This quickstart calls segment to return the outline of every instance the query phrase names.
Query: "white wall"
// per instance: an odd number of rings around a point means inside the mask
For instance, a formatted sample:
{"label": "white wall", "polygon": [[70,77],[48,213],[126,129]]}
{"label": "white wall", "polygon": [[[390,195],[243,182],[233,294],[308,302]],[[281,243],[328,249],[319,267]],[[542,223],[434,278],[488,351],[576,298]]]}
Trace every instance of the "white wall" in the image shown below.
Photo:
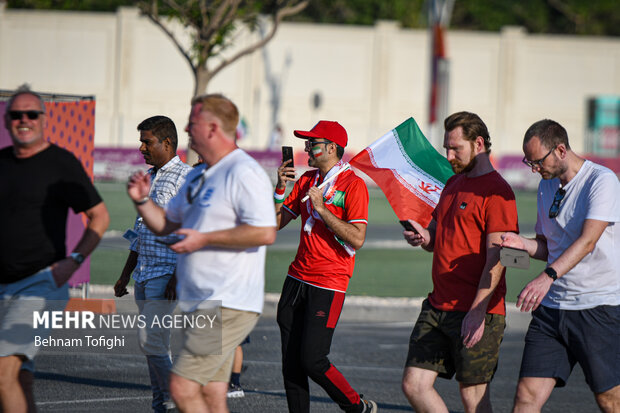
{"label": "white wall", "polygon": [[[142,119],[155,114],[164,114],[175,119],[183,147],[188,142],[184,132],[193,86],[192,74],[185,60],[162,32],[133,8],[122,8],[116,13],[89,13],[42,11],[0,10],[0,89],[13,89],[25,81],[41,92],[95,95],[97,103],[95,143],[99,146],[136,146],[138,137],[135,128]],[[301,142],[292,136],[292,129],[310,129],[318,119],[339,120],[349,132],[351,151],[357,152],[409,116],[413,116],[426,132],[427,103],[429,72],[427,31],[404,29],[389,22],[380,22],[374,27],[343,26],[284,23],[267,49],[273,70],[282,75],[283,100],[280,115],[286,142],[301,149]],[[531,123],[546,117],[559,121],[567,128],[573,149],[582,152],[587,98],[599,94],[620,95],[620,38],[527,35],[521,28],[507,28],[500,33],[449,31],[446,44],[451,68],[450,111],[467,110],[478,113],[489,126],[495,155],[520,154],[523,134]],[[209,92],[223,92],[236,102],[250,129],[250,136],[240,143],[246,148],[257,149],[265,147],[268,141],[270,124],[270,97],[264,76],[263,54],[258,52],[226,68],[210,83]],[[319,110],[312,109],[311,98],[316,91],[321,94],[323,104]],[[254,34],[240,33],[239,44],[246,44]],[[292,57],[287,71],[282,72],[287,53]]]}

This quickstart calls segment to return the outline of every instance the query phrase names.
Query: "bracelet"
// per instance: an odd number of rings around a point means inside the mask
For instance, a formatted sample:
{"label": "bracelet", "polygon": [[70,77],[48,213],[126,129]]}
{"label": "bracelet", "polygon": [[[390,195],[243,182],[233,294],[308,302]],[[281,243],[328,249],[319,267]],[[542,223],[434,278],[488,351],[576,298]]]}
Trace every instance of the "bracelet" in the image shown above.
{"label": "bracelet", "polygon": [[276,187],[274,194],[274,202],[277,203],[283,203],[285,199],[285,190],[287,189],[280,189]]}
{"label": "bracelet", "polygon": [[135,205],[142,205],[149,201],[149,197],[147,196],[137,201],[133,201]]}

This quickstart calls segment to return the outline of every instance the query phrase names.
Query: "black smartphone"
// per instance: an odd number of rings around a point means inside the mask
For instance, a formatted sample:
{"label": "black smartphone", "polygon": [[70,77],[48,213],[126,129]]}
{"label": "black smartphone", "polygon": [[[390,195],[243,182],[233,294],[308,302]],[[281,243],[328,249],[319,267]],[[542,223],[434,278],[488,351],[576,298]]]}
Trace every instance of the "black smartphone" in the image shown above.
{"label": "black smartphone", "polygon": [[409,221],[405,220],[399,220],[400,224],[404,227],[405,230],[413,232],[417,234],[418,234],[418,232]]}
{"label": "black smartphone", "polygon": [[292,161],[290,163],[285,166],[289,167],[294,167],[293,154],[293,148],[290,146],[282,146],[282,161],[283,163],[288,160]]}
{"label": "black smartphone", "polygon": [[164,239],[160,239],[158,237],[155,241],[160,244],[167,245],[171,245],[181,241],[183,238]]}

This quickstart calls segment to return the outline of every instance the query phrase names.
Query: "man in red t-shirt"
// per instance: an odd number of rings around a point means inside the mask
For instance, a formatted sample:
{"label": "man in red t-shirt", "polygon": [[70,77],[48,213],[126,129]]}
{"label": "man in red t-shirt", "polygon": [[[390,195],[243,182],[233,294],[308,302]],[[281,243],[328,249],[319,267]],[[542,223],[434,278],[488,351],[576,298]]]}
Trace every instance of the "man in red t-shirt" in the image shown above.
{"label": "man in red t-shirt", "polygon": [[354,269],[355,251],[362,247],[365,240],[369,197],[364,181],[353,173],[348,164],[343,162],[342,158],[348,138],[345,130],[338,122],[320,121],[309,131],[294,131],[295,136],[307,140],[305,149],[309,156],[308,165],[315,168],[303,174],[295,183],[291,193],[285,198],[286,182],[295,182],[295,170],[287,160],[278,169],[278,180],[274,196],[277,220],[281,229],[298,216],[302,217],[300,241],[296,257],[290,265],[278,306],[277,320],[281,331],[283,375],[289,411],[307,413],[310,405],[308,377],[321,386],[344,412],[377,412],[376,402],[363,400],[328,359],[333,333],[339,318],[349,280]]}
{"label": "man in red t-shirt", "polygon": [[502,234],[508,227],[518,233],[518,223],[515,197],[510,187],[493,167],[489,158],[491,142],[487,127],[477,115],[467,112],[458,112],[445,119],[444,148],[455,175],[448,180],[428,227],[424,228],[417,222],[410,220],[417,232],[404,231],[405,239],[413,246],[420,246],[428,251],[434,251],[432,271],[433,290],[424,302],[418,319],[411,335],[403,382],[403,391],[416,412],[447,411],[445,404],[433,386],[437,376],[450,379],[455,373],[466,412],[491,412],[490,383],[497,367],[499,349],[505,326],[505,269],[499,261],[499,246]]}

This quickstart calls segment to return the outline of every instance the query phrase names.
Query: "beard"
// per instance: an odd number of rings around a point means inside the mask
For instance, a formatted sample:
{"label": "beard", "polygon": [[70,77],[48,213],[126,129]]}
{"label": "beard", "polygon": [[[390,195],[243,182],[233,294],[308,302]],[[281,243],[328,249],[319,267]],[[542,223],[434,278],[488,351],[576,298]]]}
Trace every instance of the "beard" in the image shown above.
{"label": "beard", "polygon": [[457,160],[450,161],[451,166],[454,173],[456,174],[460,174],[470,172],[476,166],[477,162],[475,154],[472,152],[471,158],[467,164],[461,162]]}

